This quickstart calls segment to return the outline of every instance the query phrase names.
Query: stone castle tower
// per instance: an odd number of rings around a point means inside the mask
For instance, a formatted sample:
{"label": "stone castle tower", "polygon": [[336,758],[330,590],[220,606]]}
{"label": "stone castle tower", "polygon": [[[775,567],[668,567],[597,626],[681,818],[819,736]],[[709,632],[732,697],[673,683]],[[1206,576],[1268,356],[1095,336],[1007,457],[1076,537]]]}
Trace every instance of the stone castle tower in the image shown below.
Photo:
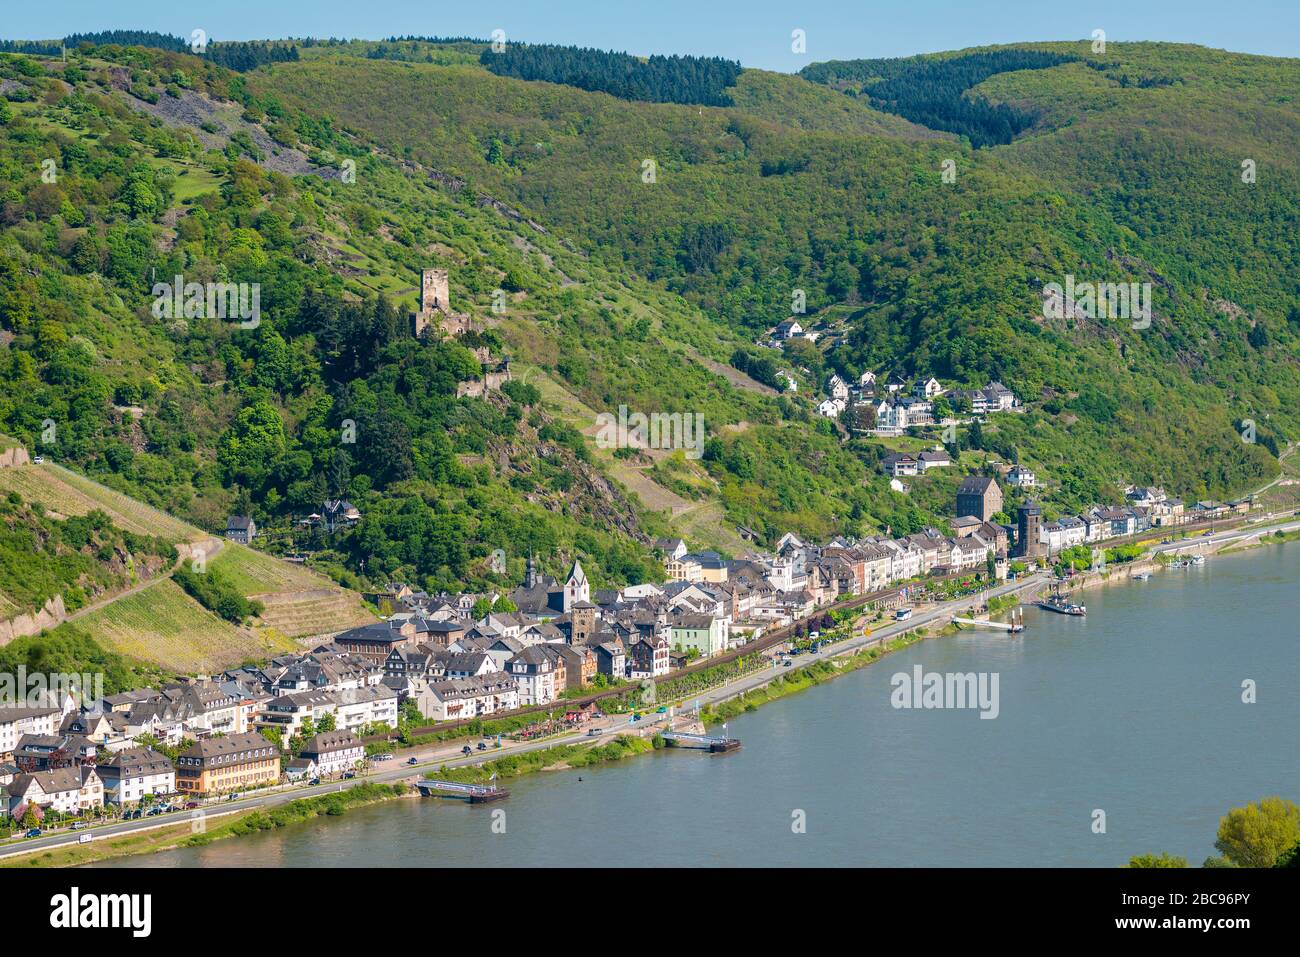
{"label": "stone castle tower", "polygon": [[449,289],[449,273],[447,269],[427,268],[422,271],[419,310],[412,318],[412,332],[416,338],[423,338],[440,328],[452,336],[470,329],[469,315],[453,313],[451,309]]}

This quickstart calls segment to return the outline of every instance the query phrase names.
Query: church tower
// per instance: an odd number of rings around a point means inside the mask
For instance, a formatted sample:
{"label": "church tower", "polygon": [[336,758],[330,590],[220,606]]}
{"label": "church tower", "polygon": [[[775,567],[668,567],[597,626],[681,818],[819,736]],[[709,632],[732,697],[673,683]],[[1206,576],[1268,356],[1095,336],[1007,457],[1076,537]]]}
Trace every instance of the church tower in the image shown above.
{"label": "church tower", "polygon": [[576,559],[564,587],[563,612],[570,612],[578,602],[590,602],[590,590],[588,581],[579,563]]}

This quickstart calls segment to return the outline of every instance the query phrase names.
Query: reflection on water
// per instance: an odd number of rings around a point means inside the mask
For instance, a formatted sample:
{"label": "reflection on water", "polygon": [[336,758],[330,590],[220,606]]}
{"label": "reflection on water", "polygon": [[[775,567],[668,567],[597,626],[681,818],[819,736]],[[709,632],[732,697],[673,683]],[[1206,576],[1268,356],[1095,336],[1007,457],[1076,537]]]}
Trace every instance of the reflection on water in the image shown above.
{"label": "reflection on water", "polygon": [[[1140,852],[1168,851],[1197,864],[1210,854],[1219,817],[1230,807],[1271,794],[1298,796],[1300,775],[1295,748],[1300,719],[1300,665],[1295,618],[1300,549],[1292,545],[1210,560],[1204,567],[1159,573],[1150,581],[1090,591],[1086,621],[1029,609],[1023,636],[981,632],[928,641],[854,674],[740,717],[728,726],[744,748],[726,756],[671,750],[597,769],[538,775],[512,783],[507,804],[476,807],[434,799],[393,802],[267,834],[120,862],[132,866],[755,865],[1118,865]],[[890,706],[891,676],[916,664],[930,672],[998,672],[1000,697],[997,720],[980,720],[976,711],[896,710]],[[1241,703],[1244,679],[1258,682],[1258,704]],[[492,833],[492,811],[506,811],[506,834]],[[1090,831],[1095,809],[1106,812],[1107,834]],[[806,834],[791,828],[798,811],[806,818]]]}

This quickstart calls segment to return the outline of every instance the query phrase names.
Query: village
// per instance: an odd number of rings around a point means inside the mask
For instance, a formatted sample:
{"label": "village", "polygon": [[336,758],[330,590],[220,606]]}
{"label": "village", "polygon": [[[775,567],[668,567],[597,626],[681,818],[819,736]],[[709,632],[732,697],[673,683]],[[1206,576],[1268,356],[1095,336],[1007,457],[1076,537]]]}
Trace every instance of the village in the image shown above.
{"label": "village", "polygon": [[[751,551],[731,559],[713,551],[692,551],[680,537],[655,542],[666,569],[664,581],[595,590],[576,559],[563,579],[541,573],[530,555],[523,580],[511,590],[430,595],[400,583],[366,596],[383,620],[336,634],[304,653],[278,656],[264,663],[88,700],[69,694],[31,706],[0,707],[0,781],[11,826],[33,836],[55,821],[82,828],[88,818],[153,816],[269,787],[353,777],[373,762],[389,759],[388,744],[403,717],[428,727],[550,708],[577,725],[600,713],[595,703],[579,701],[596,690],[644,686],[710,661],[849,599],[865,595],[876,609],[898,608],[936,583],[960,580],[990,585],[1052,564],[1068,548],[1122,540],[1139,533],[1245,514],[1250,502],[1185,504],[1154,487],[1129,487],[1125,501],[1048,521],[1032,498],[1019,505],[1014,523],[998,522],[1004,507],[1003,486],[1034,488],[1034,472],[1017,465],[1001,473],[967,476],[957,488],[951,534],[932,526],[902,537],[837,538],[815,545],[787,532],[769,553]],[[885,467],[898,476],[943,464],[923,454],[891,457]],[[329,509],[343,520],[346,502]],[[232,538],[250,530],[232,526]]]}

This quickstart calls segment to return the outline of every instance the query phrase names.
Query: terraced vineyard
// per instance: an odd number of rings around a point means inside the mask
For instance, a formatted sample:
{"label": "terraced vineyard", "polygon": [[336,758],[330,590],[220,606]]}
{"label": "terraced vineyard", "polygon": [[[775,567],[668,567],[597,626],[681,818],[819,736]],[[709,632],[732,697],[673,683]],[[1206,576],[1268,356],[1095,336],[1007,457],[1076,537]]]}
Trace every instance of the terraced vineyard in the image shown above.
{"label": "terraced vineyard", "polygon": [[236,666],[247,660],[262,659],[297,648],[293,641],[268,631],[260,633],[236,627],[210,613],[187,595],[174,581],[166,580],[122,599],[77,620],[77,627],[87,632],[102,645],[115,651],[184,673],[209,673]]}
{"label": "terraced vineyard", "polygon": [[83,515],[97,508],[107,512],[118,527],[139,534],[157,535],[175,541],[188,541],[207,537],[203,531],[168,514],[59,466],[47,463],[0,470],[0,492],[17,491],[26,501],[39,502],[48,509],[64,516]]}
{"label": "terraced vineyard", "polygon": [[244,595],[262,602],[266,608],[259,623],[285,636],[296,637],[332,633],[377,620],[364,607],[359,597],[336,586],[325,578],[309,570],[234,543],[228,543],[210,564],[230,580]]}

